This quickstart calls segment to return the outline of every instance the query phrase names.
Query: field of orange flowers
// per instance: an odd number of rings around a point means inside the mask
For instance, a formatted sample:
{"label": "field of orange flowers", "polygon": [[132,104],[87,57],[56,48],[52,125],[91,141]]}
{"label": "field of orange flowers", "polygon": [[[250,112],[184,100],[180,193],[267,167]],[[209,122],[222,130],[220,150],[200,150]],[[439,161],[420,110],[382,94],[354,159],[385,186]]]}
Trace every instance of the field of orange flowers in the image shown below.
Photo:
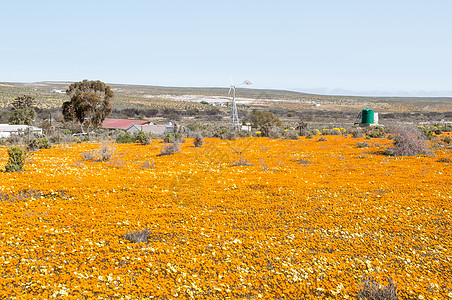
{"label": "field of orange flowers", "polygon": [[[369,276],[384,285],[392,277],[402,299],[452,299],[452,236],[451,232],[452,168],[443,158],[451,156],[451,150],[435,150],[436,156],[389,157],[378,153],[391,142],[384,139],[371,139],[372,148],[358,148],[355,143],[364,141],[340,136],[327,136],[328,141],[308,140],[273,140],[265,138],[251,138],[234,140],[207,139],[202,147],[194,148],[192,138],[183,143],[179,154],[158,156],[163,145],[159,140],[145,146],[134,144],[110,144],[116,150],[111,160],[105,162],[85,161],[80,154],[100,148],[96,143],[60,145],[33,153],[22,172],[0,174],[0,298],[21,298],[174,299],[242,299],[354,299],[362,280]],[[123,238],[126,232],[150,230],[148,242],[133,243]],[[6,147],[0,149],[0,169],[4,169],[7,159]]]}

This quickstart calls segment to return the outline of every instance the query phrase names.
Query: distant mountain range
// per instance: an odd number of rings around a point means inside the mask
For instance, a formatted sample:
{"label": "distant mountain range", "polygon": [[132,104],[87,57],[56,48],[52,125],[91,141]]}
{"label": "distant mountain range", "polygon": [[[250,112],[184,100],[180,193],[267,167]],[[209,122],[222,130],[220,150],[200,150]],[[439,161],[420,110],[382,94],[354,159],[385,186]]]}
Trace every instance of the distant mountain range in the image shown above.
{"label": "distant mountain range", "polygon": [[370,90],[355,90],[335,88],[336,89],[322,88],[295,88],[294,91],[317,94],[326,95],[356,96],[382,97],[452,97],[452,90],[440,91],[427,91],[423,90],[403,91],[404,90],[396,91]]}

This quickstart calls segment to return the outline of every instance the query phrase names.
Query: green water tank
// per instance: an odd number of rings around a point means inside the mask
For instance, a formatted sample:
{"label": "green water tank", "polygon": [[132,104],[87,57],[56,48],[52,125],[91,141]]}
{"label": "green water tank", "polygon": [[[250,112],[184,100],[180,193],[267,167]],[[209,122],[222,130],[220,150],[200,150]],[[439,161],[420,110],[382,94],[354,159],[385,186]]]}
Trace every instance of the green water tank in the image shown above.
{"label": "green water tank", "polygon": [[370,109],[363,109],[362,112],[362,124],[374,124],[374,110]]}

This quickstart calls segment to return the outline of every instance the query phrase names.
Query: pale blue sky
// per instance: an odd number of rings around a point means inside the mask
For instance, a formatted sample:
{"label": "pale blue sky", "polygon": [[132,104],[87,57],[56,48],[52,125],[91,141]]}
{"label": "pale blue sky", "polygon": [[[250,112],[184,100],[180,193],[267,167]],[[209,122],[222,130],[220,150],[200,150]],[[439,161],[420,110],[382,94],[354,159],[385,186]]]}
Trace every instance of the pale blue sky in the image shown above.
{"label": "pale blue sky", "polygon": [[269,88],[310,90],[318,88],[360,91],[389,91],[394,94],[403,91],[437,91],[452,97],[452,0],[401,0],[259,1],[65,1],[16,1],[0,4],[0,81],[14,82],[53,81],[78,81],[84,79],[97,79],[107,82],[175,86],[227,86],[231,77],[237,82],[247,79],[257,88]]}

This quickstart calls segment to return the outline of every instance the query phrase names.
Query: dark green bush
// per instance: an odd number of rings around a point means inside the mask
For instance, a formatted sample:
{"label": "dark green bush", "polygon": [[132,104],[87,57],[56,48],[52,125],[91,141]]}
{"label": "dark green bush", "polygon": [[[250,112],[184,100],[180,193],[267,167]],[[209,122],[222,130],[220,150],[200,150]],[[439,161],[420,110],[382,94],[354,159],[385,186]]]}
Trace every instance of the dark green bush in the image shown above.
{"label": "dark green bush", "polygon": [[6,172],[11,172],[22,171],[25,164],[26,159],[27,155],[27,151],[23,150],[18,147],[12,147],[7,150],[9,158],[7,163],[5,167]]}
{"label": "dark green bush", "polygon": [[440,127],[434,126],[426,128],[422,126],[423,127],[419,127],[429,140],[431,140],[432,139],[434,135],[438,135],[442,134],[442,126]]}
{"label": "dark green bush", "polygon": [[117,138],[116,139],[116,143],[135,143],[136,139],[134,135],[131,135],[127,133],[123,133],[125,134],[119,134]]}

